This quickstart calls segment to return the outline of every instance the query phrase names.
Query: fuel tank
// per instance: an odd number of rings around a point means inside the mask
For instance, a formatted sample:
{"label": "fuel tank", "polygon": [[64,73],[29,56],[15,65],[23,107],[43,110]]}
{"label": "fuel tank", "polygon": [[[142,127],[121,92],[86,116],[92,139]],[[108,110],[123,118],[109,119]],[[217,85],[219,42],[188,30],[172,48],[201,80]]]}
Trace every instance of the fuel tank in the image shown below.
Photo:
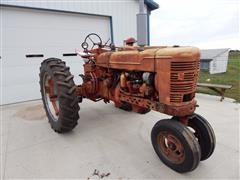
{"label": "fuel tank", "polygon": [[118,69],[122,69],[132,71],[141,71],[156,72],[157,68],[157,64],[161,65],[155,61],[160,60],[171,60],[182,61],[180,60],[189,61],[199,59],[200,54],[199,53],[199,49],[194,47],[190,47],[186,46],[186,47],[146,47],[146,49],[142,51],[138,51],[137,49],[130,50],[126,50],[114,52],[106,52],[99,55],[96,60],[96,65],[108,68]]}

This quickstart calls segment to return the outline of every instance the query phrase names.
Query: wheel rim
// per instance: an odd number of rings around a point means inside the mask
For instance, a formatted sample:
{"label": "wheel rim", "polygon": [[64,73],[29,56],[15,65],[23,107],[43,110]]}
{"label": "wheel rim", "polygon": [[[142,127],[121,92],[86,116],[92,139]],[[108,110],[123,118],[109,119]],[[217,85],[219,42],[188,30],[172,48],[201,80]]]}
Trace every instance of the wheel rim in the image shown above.
{"label": "wheel rim", "polygon": [[54,83],[52,78],[48,75],[45,75],[43,79],[43,90],[44,98],[46,105],[47,110],[50,115],[54,121],[57,121],[58,119],[60,110],[59,105],[59,101],[58,101],[56,88],[54,87]]}
{"label": "wheel rim", "polygon": [[162,153],[165,157],[166,158],[171,162],[175,164],[179,164],[183,162],[185,158],[184,148],[182,144],[178,138],[174,135],[172,133],[166,132],[160,132],[157,138],[158,140],[159,148]]}

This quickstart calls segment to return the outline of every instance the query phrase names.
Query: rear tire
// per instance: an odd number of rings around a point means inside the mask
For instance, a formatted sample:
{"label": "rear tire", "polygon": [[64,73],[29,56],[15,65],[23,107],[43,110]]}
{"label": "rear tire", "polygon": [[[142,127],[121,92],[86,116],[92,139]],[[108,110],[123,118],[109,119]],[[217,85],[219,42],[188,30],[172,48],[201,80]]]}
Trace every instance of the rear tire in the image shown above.
{"label": "rear tire", "polygon": [[164,119],[166,120],[161,120],[156,123],[153,128],[151,134],[151,138],[153,147],[158,156],[165,165],[176,171],[181,173],[188,172],[194,170],[198,166],[200,159],[201,155],[201,151],[198,142],[194,136],[188,128],[179,122],[174,120]]}
{"label": "rear tire", "polygon": [[72,130],[77,124],[79,117],[78,111],[80,109],[78,104],[79,100],[75,93],[76,87],[69,69],[65,64],[65,62],[59,59],[54,58],[50,58],[45,60],[41,63],[40,72],[39,77],[40,75],[40,84],[42,99],[47,116],[50,124],[53,130],[59,133],[67,132]]}

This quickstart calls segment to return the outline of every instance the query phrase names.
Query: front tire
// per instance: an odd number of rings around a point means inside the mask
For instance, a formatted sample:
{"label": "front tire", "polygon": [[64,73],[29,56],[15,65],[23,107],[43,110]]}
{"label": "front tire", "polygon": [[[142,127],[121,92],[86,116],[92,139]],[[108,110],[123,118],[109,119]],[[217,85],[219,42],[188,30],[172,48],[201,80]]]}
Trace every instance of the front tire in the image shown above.
{"label": "front tire", "polygon": [[191,171],[195,169],[198,165],[200,160],[201,154],[200,147],[196,139],[189,129],[185,126],[179,122],[168,119],[164,119],[166,120],[161,120],[156,123],[153,128],[151,134],[151,138],[153,147],[158,156],[162,161],[166,165],[172,169],[178,172],[182,173]]}
{"label": "front tire", "polygon": [[[215,148],[216,142],[215,134],[212,127],[211,126],[207,120],[201,116],[195,113],[190,117],[189,116],[188,122],[186,125],[192,132],[195,136],[197,140],[199,143],[201,150],[201,161],[208,159],[213,153]],[[176,120],[176,121],[180,122],[179,117],[174,116],[173,118],[172,116],[172,120]]]}
{"label": "front tire", "polygon": [[70,72],[68,67],[66,66],[64,61],[54,58],[50,58],[45,60],[41,63],[40,72],[39,77],[40,75],[40,84],[42,99],[47,116],[51,125],[52,129],[59,133],[62,133],[70,131],[76,126],[79,116],[78,112],[80,108],[78,104],[79,100],[75,93],[76,87],[73,80],[73,77]]}
{"label": "front tire", "polygon": [[206,119],[199,115],[195,113],[189,120],[187,125],[194,129],[194,134],[197,138],[201,148],[201,161],[208,159],[213,153],[215,148],[216,142],[215,134],[214,133],[213,129]]}

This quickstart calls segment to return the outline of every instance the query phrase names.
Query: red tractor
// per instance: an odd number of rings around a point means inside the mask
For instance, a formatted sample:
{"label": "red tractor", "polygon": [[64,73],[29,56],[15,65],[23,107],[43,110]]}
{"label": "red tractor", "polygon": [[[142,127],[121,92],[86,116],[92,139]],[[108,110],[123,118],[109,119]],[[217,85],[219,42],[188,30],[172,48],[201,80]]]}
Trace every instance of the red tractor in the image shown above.
{"label": "red tractor", "polygon": [[[73,76],[63,60],[54,58],[50,58],[43,61],[40,68],[40,82],[42,98],[45,110],[52,128],[55,132],[62,133],[70,131],[77,125],[79,117],[79,103],[81,103],[83,98],[87,98],[95,102],[102,100],[106,103],[114,102],[115,106],[125,110],[143,114],[147,113],[151,110],[157,111],[172,116],[172,118],[158,121],[154,126],[151,133],[151,139],[153,147],[162,162],[174,170],[182,173],[194,170],[198,165],[200,161],[205,160],[211,156],[215,147],[215,136],[212,128],[206,119],[194,112],[197,105],[195,99],[196,85],[199,72],[199,49],[194,47],[164,46],[147,46],[143,47],[131,46],[116,47],[112,45],[103,44],[101,39],[96,33],[92,33],[87,36],[82,44],[83,52],[78,54],[84,59],[84,74],[80,74],[84,82],[80,85],[74,85]],[[92,45],[89,49],[90,42]]]}

